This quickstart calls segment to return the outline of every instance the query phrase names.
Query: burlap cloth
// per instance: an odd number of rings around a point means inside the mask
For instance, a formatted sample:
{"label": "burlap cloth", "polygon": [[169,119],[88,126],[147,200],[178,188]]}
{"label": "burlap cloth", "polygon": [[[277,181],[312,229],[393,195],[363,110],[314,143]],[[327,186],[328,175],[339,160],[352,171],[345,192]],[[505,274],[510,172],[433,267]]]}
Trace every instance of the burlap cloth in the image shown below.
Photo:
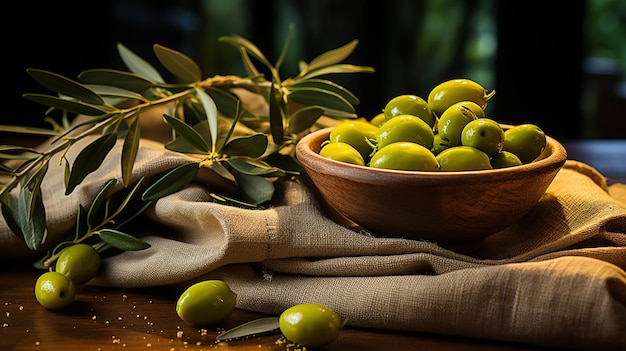
{"label": "burlap cloth", "polygon": [[[387,238],[375,238],[340,226],[327,218],[308,189],[297,180],[281,182],[278,188],[276,205],[262,210],[241,209],[211,202],[205,187],[199,184],[159,200],[146,216],[146,227],[152,228],[154,235],[143,238],[153,246],[145,251],[127,252],[105,259],[100,275],[91,284],[124,288],[175,285],[182,287],[200,279],[223,278],[237,294],[237,308],[276,314],[297,303],[316,302],[331,306],[353,326],[432,333],[589,350],[626,349],[626,186],[617,183],[606,189],[602,176],[585,164],[568,161],[537,206],[518,223],[488,238],[480,249],[468,256],[442,249],[434,243]],[[116,148],[100,170],[90,176],[69,196],[64,196],[63,169],[55,159],[43,184],[43,193],[49,224],[48,245],[56,243],[73,224],[78,204],[87,206],[106,180],[120,176],[120,151]],[[144,140],[137,160],[135,177],[155,174],[187,160],[180,155],[166,151],[160,143]],[[0,223],[0,256],[32,255],[10,231],[3,219]]]}

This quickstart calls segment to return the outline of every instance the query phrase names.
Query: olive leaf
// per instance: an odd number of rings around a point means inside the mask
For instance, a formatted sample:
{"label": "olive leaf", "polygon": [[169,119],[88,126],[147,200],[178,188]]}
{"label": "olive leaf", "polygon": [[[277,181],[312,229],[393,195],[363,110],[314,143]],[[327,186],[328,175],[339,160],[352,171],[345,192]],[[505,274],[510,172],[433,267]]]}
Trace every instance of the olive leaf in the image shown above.
{"label": "olive leaf", "polygon": [[76,186],[82,182],[86,176],[97,170],[113,147],[116,142],[116,135],[113,133],[107,133],[98,138],[85,147],[78,155],[71,166],[70,172],[66,181],[66,188],[65,195],[68,195],[72,193]]}
{"label": "olive leaf", "polygon": [[123,184],[125,187],[129,186],[131,180],[133,168],[135,163],[136,157],[138,153],[141,135],[140,119],[136,117],[128,130],[124,139],[121,161],[122,177]]}
{"label": "olive leaf", "polygon": [[153,201],[173,193],[180,190],[192,181],[199,171],[199,165],[195,162],[187,162],[174,168],[161,177],[145,190],[141,197],[143,201]]}
{"label": "olive leaf", "polygon": [[[32,193],[31,196],[35,199],[39,199],[41,191],[41,186],[44,177],[47,172],[49,164],[49,158],[47,157],[41,161],[41,165],[40,168],[26,178],[23,178],[23,187],[27,189]],[[29,212],[31,214],[35,211],[36,201],[32,200],[30,205]]]}
{"label": "olive leaf", "polygon": [[[127,218],[122,221],[119,221],[118,228],[122,227],[133,220],[141,214],[152,205],[153,201],[149,201],[144,203],[142,203],[144,204],[138,207],[132,207],[130,210],[135,212],[127,213],[123,213],[128,216]],[[120,207],[118,210],[119,214],[120,213],[125,209],[124,207]]]}
{"label": "olive leaf", "polygon": [[316,121],[324,114],[324,109],[317,106],[308,106],[298,110],[291,115],[289,120],[289,124],[287,128],[287,133],[291,134],[294,133],[296,134],[304,131],[313,126]]}
{"label": "olive leaf", "polygon": [[294,35],[294,27],[292,23],[289,27],[289,31],[286,39],[283,45],[283,47],[277,60],[274,66],[275,66],[275,70],[278,71],[288,52],[288,50]]}
{"label": "olive leaf", "polygon": [[211,149],[211,147],[198,131],[193,128],[178,118],[170,116],[166,114],[163,116],[167,124],[174,130],[183,138],[187,141],[196,149],[201,152],[208,153]]}
{"label": "olive leaf", "polygon": [[282,98],[282,95],[278,94],[273,83],[269,95],[269,111],[270,127],[271,135],[273,139],[274,143],[280,144],[283,142],[284,132],[284,121],[286,117],[287,113],[287,107],[285,102]]}
{"label": "olive leaf", "polygon": [[280,332],[279,321],[279,317],[266,317],[260,318],[244,323],[223,332],[216,337],[216,341],[220,342],[262,335],[269,333],[276,333]]}
{"label": "olive leaf", "polygon": [[155,68],[142,58],[134,53],[121,43],[117,43],[117,47],[120,57],[128,69],[132,72],[138,75],[146,78],[153,82],[160,83],[164,83],[164,80],[160,74]]}
{"label": "olive leaf", "polygon": [[260,81],[262,77],[262,74],[258,71],[256,67],[253,63],[245,48],[241,47],[240,48],[240,53],[244,67],[245,71],[250,78],[251,76],[253,80],[259,79]]}
{"label": "olive leaf", "polygon": [[361,117],[355,113],[328,108],[326,108],[328,107],[324,108],[324,116],[325,116],[337,119],[353,119]]}
{"label": "olive leaf", "polygon": [[248,53],[257,59],[264,65],[268,68],[272,70],[275,68],[272,65],[262,52],[258,48],[258,47],[248,40],[238,35],[234,35],[232,36],[224,36],[219,38],[218,41],[227,43],[239,48],[244,52]]}
{"label": "olive leaf", "polygon": [[[132,189],[127,193],[125,197],[118,206],[118,207],[111,215],[111,217],[116,217],[122,214],[127,208],[143,185],[145,177],[141,177],[136,183]],[[122,221],[117,221],[117,227],[120,228],[143,212],[150,204],[151,206],[151,201],[148,201],[140,207],[132,206],[131,211],[131,215]],[[124,213],[127,215],[129,213]]]}
{"label": "olive leaf", "polygon": [[342,96],[332,91],[313,87],[289,87],[289,93],[287,96],[290,101],[294,101],[304,105],[316,105],[349,112],[355,112],[354,106]]}
{"label": "olive leaf", "polygon": [[340,73],[373,73],[375,72],[374,68],[366,66],[360,66],[348,64],[337,64],[312,70],[303,76],[302,75],[302,79],[308,79],[324,75]]}
{"label": "olive leaf", "polygon": [[146,102],[149,100],[145,98],[140,94],[136,92],[121,88],[113,86],[105,85],[87,84],[86,86],[91,89],[100,96],[106,101],[113,104],[129,100],[138,100]]}
{"label": "olive leaf", "polygon": [[118,230],[110,229],[102,229],[96,233],[102,241],[115,248],[126,251],[134,251],[143,250],[152,246],[150,244],[136,237]]}
{"label": "olive leaf", "polygon": [[0,131],[4,132],[15,133],[35,135],[48,136],[57,136],[61,133],[59,131],[41,128],[25,126],[5,125],[0,125]]}
{"label": "olive leaf", "polygon": [[0,159],[11,160],[28,160],[38,158],[40,154],[40,152],[33,148],[29,147],[25,147],[14,145],[0,145]]}
{"label": "olive leaf", "polygon": [[234,94],[224,89],[216,87],[207,87],[203,89],[213,100],[217,108],[223,115],[233,117],[240,115],[246,117],[254,117],[254,115],[245,109],[241,107],[240,99]]}
{"label": "olive leaf", "polygon": [[[236,112],[235,116],[230,124],[230,126],[226,132],[221,145],[217,150],[218,153],[223,153],[223,149],[228,145],[230,139],[235,136],[235,132],[239,124],[242,114],[238,112]],[[263,152],[261,155],[267,150],[268,143],[267,136],[265,136],[265,133],[261,133],[265,138],[265,142],[263,146]],[[249,133],[245,133],[242,137],[246,137],[254,134]]]}
{"label": "olive leaf", "polygon": [[105,103],[99,95],[89,88],[79,83],[55,73],[36,69],[27,69],[27,73],[34,79],[42,85],[51,90],[61,95],[69,96],[79,101],[94,105],[101,105]]}
{"label": "olive leaf", "polygon": [[13,233],[25,242],[29,249],[33,250],[33,245],[29,245],[29,244],[23,234],[21,229],[16,220],[17,215],[20,215],[16,205],[17,201],[14,199],[10,193],[3,193],[0,199],[0,211],[4,220]]}
{"label": "olive leaf", "polygon": [[67,111],[71,113],[80,114],[90,116],[96,116],[105,115],[111,112],[111,109],[103,106],[92,105],[79,101],[70,100],[63,98],[42,94],[23,94],[23,97],[34,102],[51,107]]}
{"label": "olive leaf", "polygon": [[[180,136],[169,142],[164,145],[166,149],[174,151],[181,153],[189,153],[193,154],[206,153],[208,152],[201,150],[196,147],[188,140],[184,137]],[[199,135],[202,139],[206,141],[211,139],[207,120],[203,118],[203,120],[193,125],[192,127]],[[222,131],[221,130],[222,126],[218,122],[218,130]],[[218,136],[220,133],[218,131]]]}
{"label": "olive leaf", "polygon": [[153,84],[151,81],[139,75],[133,73],[111,69],[92,69],[81,72],[78,76],[79,80],[87,84],[100,85],[104,85],[121,88],[122,89],[135,92],[140,94],[152,88]]}
{"label": "olive leaf", "polygon": [[[118,192],[114,192],[113,186],[117,183],[115,179],[109,180],[105,185],[103,190],[98,194],[99,200],[94,200],[88,212],[85,216],[88,217],[92,213],[103,212],[100,217],[93,216],[89,223],[85,227],[85,235],[90,235],[89,230],[94,229],[100,229],[106,225],[112,225],[117,229],[121,228],[145,211],[152,203],[152,201],[143,202],[136,196],[142,187],[145,178],[141,177],[129,191],[122,190]],[[95,219],[101,220],[98,224]],[[98,209],[93,208],[98,205]]]}
{"label": "olive leaf", "polygon": [[254,158],[262,156],[266,151],[268,144],[268,140],[266,135],[262,133],[258,133],[252,135],[234,138],[227,143],[225,145],[221,150],[222,154],[233,156],[246,156]]}
{"label": "olive leaf", "polygon": [[105,219],[108,215],[108,208],[104,212],[100,212],[100,211],[111,196],[114,190],[117,183],[117,179],[109,179],[103,186],[93,200],[91,205],[88,210],[86,219],[88,227],[94,227],[100,222],[104,216]]}
{"label": "olive leaf", "polygon": [[[194,126],[202,121],[206,121],[206,117],[201,103],[196,97],[190,96],[182,101],[182,116],[187,124]],[[207,139],[210,140],[210,137]],[[208,131],[208,125],[207,128]]]}
{"label": "olive leaf", "polygon": [[273,167],[283,170],[287,173],[295,174],[296,175],[304,173],[304,169],[300,163],[296,159],[290,155],[278,153],[271,153],[266,156],[262,160]]}
{"label": "olive leaf", "polygon": [[218,119],[217,108],[215,104],[209,95],[199,88],[195,88],[196,93],[200,99],[207,118],[211,140],[211,151],[215,151],[217,138],[218,134]]}
{"label": "olive leaf", "polygon": [[301,71],[301,75],[304,75],[309,72],[320,68],[336,64],[344,60],[352,54],[358,44],[358,40],[355,39],[348,43],[338,48],[324,52],[315,58]]}
{"label": "olive leaf", "polygon": [[263,203],[270,200],[273,197],[275,190],[274,184],[266,179],[265,177],[258,175],[254,175],[235,172],[234,174],[239,187],[242,192],[244,200],[256,205]]}
{"label": "olive leaf", "polygon": [[171,73],[183,83],[193,83],[201,80],[202,78],[201,72],[199,66],[190,58],[179,51],[173,50],[156,43],[153,47],[154,52],[162,65]]}
{"label": "olive leaf", "polygon": [[128,127],[127,120],[124,118],[119,118],[114,121],[110,122],[115,122],[104,127],[103,133],[114,133],[116,134],[118,139],[122,139],[126,137],[127,134],[129,129]]}
{"label": "olive leaf", "polygon": [[270,176],[278,176],[286,174],[283,170],[276,168],[261,160],[253,158],[241,157],[230,157],[226,161],[232,168],[241,173],[249,175]]}
{"label": "olive leaf", "polygon": [[76,214],[76,218],[73,233],[74,231],[74,235],[72,240],[78,240],[81,236],[81,234],[88,231],[89,229],[87,218],[87,212],[83,206],[79,204]]}
{"label": "olive leaf", "polygon": [[169,150],[180,153],[193,154],[198,154],[204,152],[195,147],[184,138],[180,137],[164,144],[164,147]]}
{"label": "olive leaf", "polygon": [[22,182],[16,198],[9,193],[5,193],[1,199],[2,213],[7,223],[14,233],[22,238],[30,250],[37,250],[45,241],[47,232],[46,223],[46,214],[40,191],[31,191],[24,183],[26,182]]}
{"label": "olive leaf", "polygon": [[357,96],[342,86],[336,83],[329,80],[316,78],[307,79],[298,81],[291,86],[291,88],[316,88],[334,93],[342,97],[352,105],[359,105],[360,101]]}
{"label": "olive leaf", "polygon": [[[84,121],[73,124],[63,131],[63,133],[56,137],[53,143],[64,138],[65,137],[71,134],[79,129],[84,126],[91,126],[97,123],[107,121],[111,123],[120,121],[119,115],[118,116],[117,112],[114,113],[97,116],[90,118],[84,120]],[[114,132],[113,130],[109,130],[105,133]]]}
{"label": "olive leaf", "polygon": [[233,182],[237,182],[234,176],[222,163],[218,161],[214,161],[213,163],[212,161],[210,168],[217,174],[223,178]]}

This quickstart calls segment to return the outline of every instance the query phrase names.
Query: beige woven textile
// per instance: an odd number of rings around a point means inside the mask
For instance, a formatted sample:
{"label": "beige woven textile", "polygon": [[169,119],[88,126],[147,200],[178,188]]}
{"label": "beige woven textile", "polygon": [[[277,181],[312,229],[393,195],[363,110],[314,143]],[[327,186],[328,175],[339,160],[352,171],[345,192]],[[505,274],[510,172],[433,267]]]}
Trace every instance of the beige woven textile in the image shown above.
{"label": "beige woven textile", "polygon": [[[389,238],[377,238],[342,227],[326,217],[307,188],[295,180],[279,183],[277,195],[278,203],[264,210],[243,209],[212,203],[203,185],[194,185],[158,201],[145,220],[155,234],[144,238],[153,246],[145,251],[128,252],[106,259],[100,275],[90,283],[97,285],[128,288],[167,285],[184,287],[197,280],[211,278],[224,279],[238,295],[237,307],[244,309],[277,314],[295,303],[316,302],[331,306],[353,326],[432,333],[589,350],[626,350],[626,186],[619,184],[606,187],[601,176],[585,164],[568,161],[537,206],[518,223],[488,238],[477,252],[465,255],[446,250],[433,243]],[[52,166],[43,185],[43,194],[50,228],[48,244],[54,245],[72,225],[78,204],[88,205],[105,181],[120,176],[119,150],[114,150],[100,170],[93,174],[69,196],[64,196],[63,169]],[[187,160],[180,155],[166,151],[160,143],[144,140],[135,169],[135,177],[155,174]],[[0,220],[0,256],[32,255]]]}

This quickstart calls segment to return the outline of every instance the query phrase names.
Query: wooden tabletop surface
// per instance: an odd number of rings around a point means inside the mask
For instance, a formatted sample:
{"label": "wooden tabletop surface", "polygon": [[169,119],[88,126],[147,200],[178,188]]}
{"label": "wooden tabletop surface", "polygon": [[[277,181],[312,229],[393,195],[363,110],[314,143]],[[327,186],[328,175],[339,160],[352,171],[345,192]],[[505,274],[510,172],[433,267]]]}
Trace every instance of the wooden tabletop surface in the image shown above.
{"label": "wooden tabletop surface", "polygon": [[[300,350],[284,340],[281,334],[272,334],[236,341],[215,343],[215,338],[222,331],[265,315],[237,309],[220,327],[199,329],[184,323],[175,313],[175,304],[180,292],[167,288],[133,289],[107,289],[84,286],[78,286],[75,300],[68,309],[56,312],[47,310],[38,304],[33,295],[34,282],[41,272],[26,268],[0,272],[2,283],[0,290],[0,300],[2,307],[0,337],[0,350],[22,351],[31,350],[69,351],[140,350],[163,350],[167,351],[190,350]],[[323,349],[328,351],[337,350],[483,350],[519,351],[526,350],[545,350],[545,348],[480,340],[413,333],[401,333],[379,330],[369,330],[347,327],[340,332],[338,339]]]}
{"label": "wooden tabletop surface", "polygon": [[[66,310],[56,312],[43,308],[34,298],[34,282],[41,272],[30,268],[30,259],[0,258],[0,301],[3,309],[0,315],[0,350],[57,350],[61,351],[146,350],[299,350],[276,334],[254,337],[243,340],[215,343],[215,337],[222,331],[264,315],[237,309],[232,316],[218,328],[198,329],[184,323],[176,315],[175,304],[180,292],[166,287],[143,289],[120,289],[79,286],[74,303]],[[347,327],[340,332],[339,338],[323,350],[465,350],[518,350],[547,350],[543,347],[463,338],[452,336],[394,332],[390,331]],[[570,158],[590,164],[604,174],[611,177],[610,182],[626,182],[626,140],[564,142]]]}

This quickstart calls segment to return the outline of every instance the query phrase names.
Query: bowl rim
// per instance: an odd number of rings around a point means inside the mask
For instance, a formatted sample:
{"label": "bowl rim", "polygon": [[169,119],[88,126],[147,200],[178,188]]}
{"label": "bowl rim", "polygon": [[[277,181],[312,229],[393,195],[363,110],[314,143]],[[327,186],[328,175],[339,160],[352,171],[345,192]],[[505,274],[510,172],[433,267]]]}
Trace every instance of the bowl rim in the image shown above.
{"label": "bowl rim", "polygon": [[[458,179],[468,183],[474,180],[484,182],[486,178],[506,178],[506,175],[517,175],[528,173],[540,173],[552,171],[562,167],[567,159],[567,152],[563,145],[555,139],[546,134],[546,146],[539,158],[532,162],[517,166],[486,170],[454,171],[413,171],[372,168],[329,159],[320,155],[312,146],[318,147],[328,136],[334,127],[327,127],[312,132],[302,137],[296,146],[296,158],[306,167],[313,169],[318,172],[330,174],[339,167],[345,170],[343,177],[356,181],[379,182],[384,182],[382,175],[390,176],[399,181],[418,178],[422,181],[438,183],[444,180],[448,181]],[[513,125],[501,124],[502,128],[509,128]]]}

